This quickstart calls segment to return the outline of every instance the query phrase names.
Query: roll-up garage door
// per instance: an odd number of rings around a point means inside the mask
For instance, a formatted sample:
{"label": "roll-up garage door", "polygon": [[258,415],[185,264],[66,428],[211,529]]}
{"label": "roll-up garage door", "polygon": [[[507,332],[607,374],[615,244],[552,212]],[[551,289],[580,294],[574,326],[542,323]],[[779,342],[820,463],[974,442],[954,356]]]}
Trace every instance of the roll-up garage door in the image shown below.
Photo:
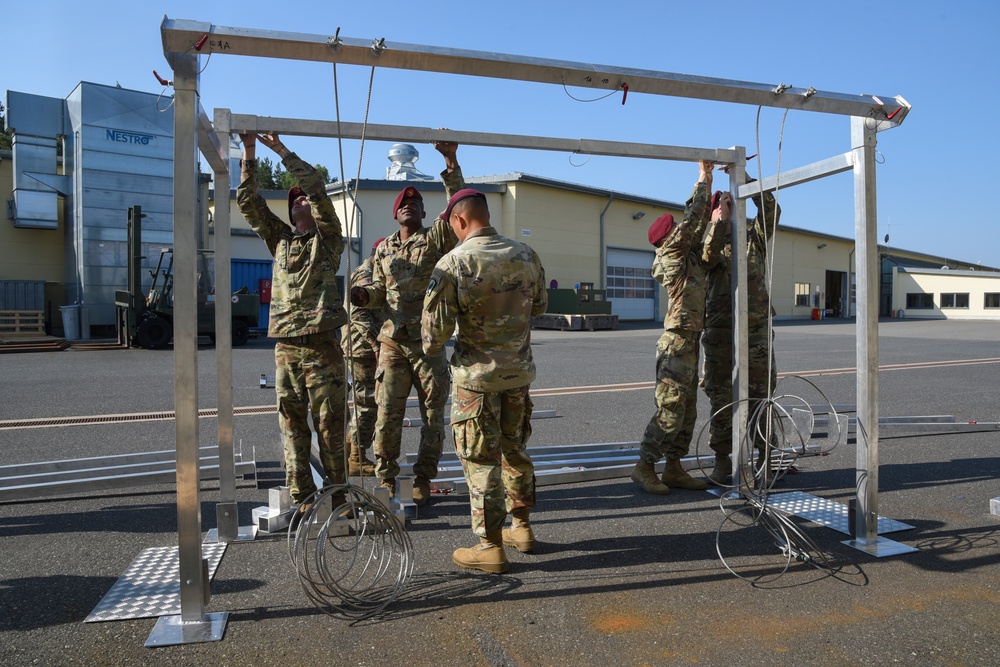
{"label": "roll-up garage door", "polygon": [[656,299],[657,285],[651,274],[651,268],[655,254],[651,251],[609,248],[607,252],[606,295],[612,306],[612,312],[624,320],[656,320]]}

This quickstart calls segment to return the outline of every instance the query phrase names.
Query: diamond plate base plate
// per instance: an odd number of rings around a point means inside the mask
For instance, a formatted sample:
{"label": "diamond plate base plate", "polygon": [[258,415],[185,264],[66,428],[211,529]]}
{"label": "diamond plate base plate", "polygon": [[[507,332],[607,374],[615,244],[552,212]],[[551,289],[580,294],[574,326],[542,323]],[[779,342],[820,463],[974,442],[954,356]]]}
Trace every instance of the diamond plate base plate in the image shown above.
{"label": "diamond plate base plate", "polygon": [[[178,547],[157,547],[144,549],[83,622],[99,622],[180,614],[180,568]],[[208,561],[209,580],[213,577],[226,549],[226,543],[202,544],[202,554]]]}
{"label": "diamond plate base plate", "polygon": [[[791,515],[797,516],[848,535],[850,535],[848,515],[848,507],[838,502],[801,492],[785,492],[768,495],[767,502],[769,506]],[[877,526],[877,533],[882,534],[911,529],[914,526],[891,519],[879,516]]]}

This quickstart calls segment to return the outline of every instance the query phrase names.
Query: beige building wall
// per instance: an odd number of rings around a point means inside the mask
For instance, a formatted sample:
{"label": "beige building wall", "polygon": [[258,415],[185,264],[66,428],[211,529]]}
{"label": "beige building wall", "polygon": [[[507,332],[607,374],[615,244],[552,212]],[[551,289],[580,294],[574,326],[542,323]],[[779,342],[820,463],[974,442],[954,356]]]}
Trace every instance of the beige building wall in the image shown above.
{"label": "beige building wall", "polygon": [[[893,267],[893,300],[892,307],[894,314],[910,319],[939,319],[1000,320],[1000,305],[995,305],[1000,299],[1000,273],[987,272],[905,268]],[[932,301],[932,308],[916,308],[911,300],[908,304],[908,295],[928,295]],[[954,295],[951,307],[943,306],[943,294]],[[968,301],[966,306],[959,303],[963,298]]]}
{"label": "beige building wall", "polygon": [[52,307],[52,319],[59,323],[58,306],[66,305],[65,284],[66,269],[64,264],[65,248],[65,222],[62,205],[59,207],[58,226],[57,230],[27,229],[16,228],[8,218],[7,202],[11,201],[13,188],[13,161],[10,151],[1,151],[0,156],[0,200],[3,204],[3,214],[4,224],[0,225],[0,280],[45,281],[45,302]]}

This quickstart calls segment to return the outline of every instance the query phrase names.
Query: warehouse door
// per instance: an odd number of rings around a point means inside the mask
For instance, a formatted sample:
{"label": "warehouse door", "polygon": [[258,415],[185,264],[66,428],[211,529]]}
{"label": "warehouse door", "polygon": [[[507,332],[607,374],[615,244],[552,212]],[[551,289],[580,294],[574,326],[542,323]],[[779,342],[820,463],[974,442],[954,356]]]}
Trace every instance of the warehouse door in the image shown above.
{"label": "warehouse door", "polygon": [[658,290],[655,280],[651,277],[651,268],[655,254],[651,251],[609,248],[607,252],[606,295],[612,306],[612,313],[618,315],[621,320],[656,320],[656,297]]}

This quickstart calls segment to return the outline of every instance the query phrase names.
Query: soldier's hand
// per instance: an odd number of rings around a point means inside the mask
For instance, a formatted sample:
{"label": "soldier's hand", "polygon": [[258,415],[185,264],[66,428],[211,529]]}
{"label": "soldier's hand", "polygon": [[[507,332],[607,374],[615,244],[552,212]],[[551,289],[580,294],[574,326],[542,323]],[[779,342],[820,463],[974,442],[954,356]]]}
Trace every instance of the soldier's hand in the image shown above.
{"label": "soldier's hand", "polygon": [[699,161],[699,168],[700,172],[699,177],[699,182],[705,183],[711,188],[713,178],[714,162],[706,160]]}
{"label": "soldier's hand", "polygon": [[365,307],[368,305],[369,299],[367,291],[360,287],[352,287],[350,294],[351,302],[354,306],[361,307]]}
{"label": "soldier's hand", "polygon": [[732,199],[730,193],[726,192],[721,193],[717,207],[713,209],[711,217],[712,222],[716,222],[722,220],[729,220],[731,215],[731,209]]}

